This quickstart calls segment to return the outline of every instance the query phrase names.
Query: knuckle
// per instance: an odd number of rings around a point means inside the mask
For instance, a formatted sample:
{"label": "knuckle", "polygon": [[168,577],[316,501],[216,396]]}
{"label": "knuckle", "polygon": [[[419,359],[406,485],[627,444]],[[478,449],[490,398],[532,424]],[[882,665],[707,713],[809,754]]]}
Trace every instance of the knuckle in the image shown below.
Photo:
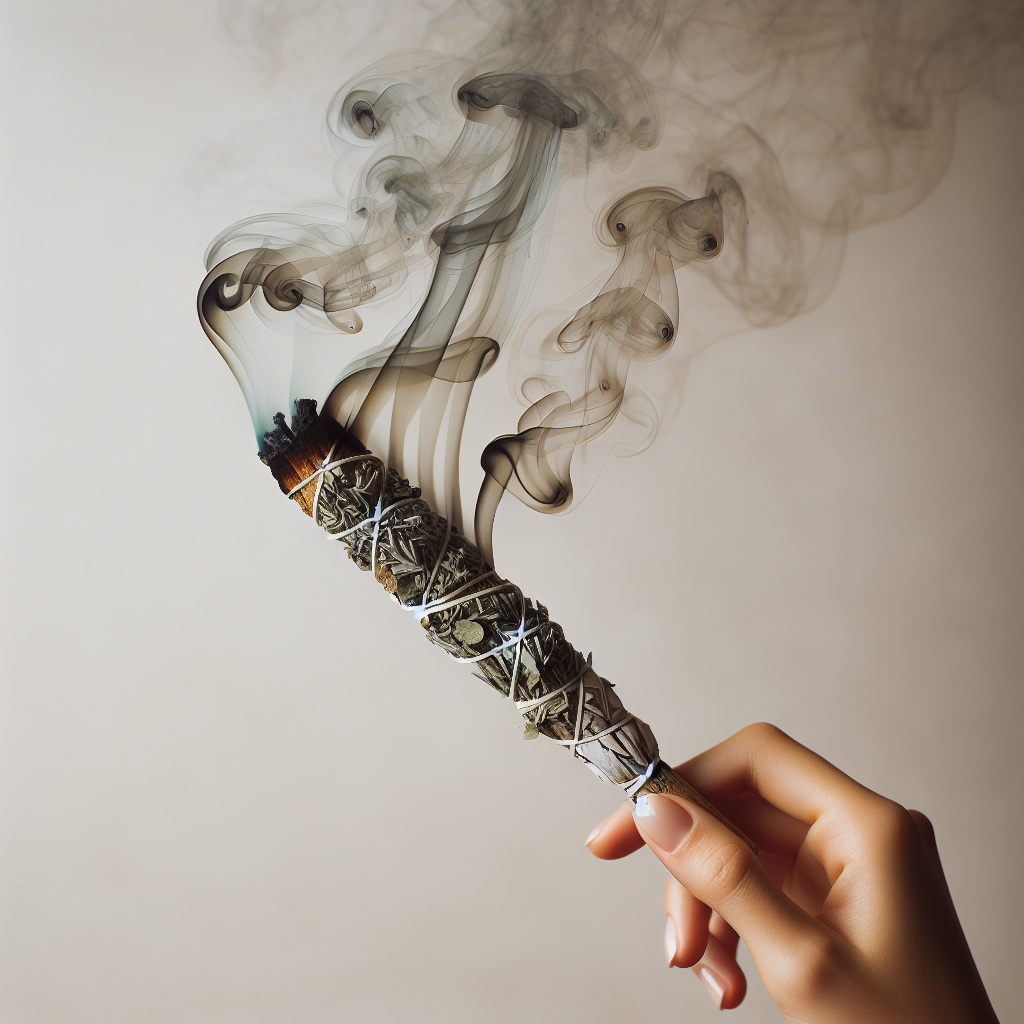
{"label": "knuckle", "polygon": [[927,836],[934,836],[934,826],[930,818],[920,811],[916,810],[910,810],[909,813],[923,833]]}
{"label": "knuckle", "polygon": [[730,844],[716,849],[706,860],[703,873],[702,884],[708,900],[716,904],[724,904],[734,899],[747,886],[755,871],[755,861],[749,850],[745,847]]}
{"label": "knuckle", "polygon": [[912,835],[916,827],[912,817],[907,809],[895,802],[886,800],[879,810],[880,824],[885,835],[896,840],[901,840],[906,836]]}
{"label": "knuckle", "polygon": [[893,801],[883,800],[873,813],[872,830],[880,846],[889,854],[900,853],[912,848],[920,841],[921,833],[911,813],[905,808]]}
{"label": "knuckle", "polygon": [[747,726],[739,733],[754,745],[770,745],[786,737],[785,733],[775,725],[762,721]]}

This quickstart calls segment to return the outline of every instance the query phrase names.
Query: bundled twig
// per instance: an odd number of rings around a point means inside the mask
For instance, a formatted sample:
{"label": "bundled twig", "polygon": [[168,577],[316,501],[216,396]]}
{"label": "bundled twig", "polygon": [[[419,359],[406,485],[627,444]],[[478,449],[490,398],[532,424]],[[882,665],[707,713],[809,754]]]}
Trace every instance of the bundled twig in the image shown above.
{"label": "bundled twig", "polygon": [[561,627],[549,619],[546,607],[526,598],[517,586],[499,577],[468,539],[428,505],[419,492],[330,419],[316,416],[314,401],[301,400],[290,428],[279,415],[277,429],[266,435],[263,456],[284,492],[332,536],[340,540],[359,569],[370,570],[394,600],[418,617],[429,639],[457,659],[473,666],[478,676],[515,703],[526,721],[526,736],[545,735],[566,747],[604,780],[626,787],[627,793],[671,791],[693,799],[720,818],[718,811],[659,759],[657,742],[647,724],[626,711],[613,688],[565,638]]}

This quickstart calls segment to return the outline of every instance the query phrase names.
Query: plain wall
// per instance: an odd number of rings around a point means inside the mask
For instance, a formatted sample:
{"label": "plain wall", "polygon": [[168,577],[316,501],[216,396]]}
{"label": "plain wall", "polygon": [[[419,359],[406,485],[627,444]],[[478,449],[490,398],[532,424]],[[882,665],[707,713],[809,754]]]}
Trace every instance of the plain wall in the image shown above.
{"label": "plain wall", "polygon": [[[662,867],[644,851],[618,864],[595,861],[581,842],[620,797],[550,743],[524,743],[514,710],[445,657],[282,496],[260,462],[238,387],[198,327],[193,304],[207,240],[236,214],[237,198],[200,182],[259,179],[261,168],[217,169],[217,142],[253,123],[274,91],[222,54],[206,4],[23,2],[3,5],[2,532],[2,1020],[8,1024],[162,1024],[166,1022],[603,1022],[719,1019],[699,981],[663,966]],[[498,567],[545,604],[636,713],[653,724],[667,758],[680,761],[754,720],[771,720],[866,784],[932,817],[956,905],[997,1011],[1006,1022],[1024,1017],[1021,974],[1022,366],[1022,102],[974,101],[962,106],[953,164],[935,192],[902,219],[853,235],[837,289],[819,309],[779,329],[749,332],[714,345],[692,361],[680,413],[646,455],[612,463],[577,512],[546,519],[506,501],[498,523]],[[481,384],[467,445],[509,429],[512,409],[501,364]],[[382,15],[359,63],[417,33]],[[735,1021],[775,1020],[773,1003],[755,978]]]}

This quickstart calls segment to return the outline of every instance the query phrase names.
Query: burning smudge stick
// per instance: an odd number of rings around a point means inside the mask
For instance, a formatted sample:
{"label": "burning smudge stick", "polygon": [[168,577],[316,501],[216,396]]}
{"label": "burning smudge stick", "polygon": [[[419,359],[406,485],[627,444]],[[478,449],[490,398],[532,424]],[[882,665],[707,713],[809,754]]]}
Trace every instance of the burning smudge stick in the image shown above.
{"label": "burning smudge stick", "polygon": [[[258,217],[223,234],[211,247],[199,301],[200,320],[240,383],[262,443],[261,454],[284,490],[422,623],[430,639],[514,702],[527,721],[527,735],[543,734],[566,747],[603,779],[626,787],[627,793],[667,791],[686,796],[721,818],[712,806],[660,760],[652,730],[625,709],[612,688],[570,644],[546,610],[493,570],[490,545],[494,508],[506,488],[551,507],[571,495],[567,468],[574,448],[606,432],[622,405],[630,360],[657,358],[669,349],[677,328],[676,268],[717,257],[723,238],[722,209],[738,191],[727,175],[710,178],[711,193],[695,201],[670,188],[633,191],[606,210],[608,245],[620,253],[617,268],[598,297],[582,309],[557,339],[559,350],[588,364],[586,394],[576,400],[548,396],[520,422],[520,434],[496,441],[478,507],[476,545],[461,530],[457,450],[474,380],[490,365],[526,294],[528,241],[557,184],[562,135],[585,130],[603,145],[606,133],[592,97],[572,78],[567,92],[536,74],[498,73],[477,76],[459,86],[457,97],[465,122],[454,149],[476,153],[481,166],[465,179],[456,174],[463,198],[446,193],[454,164],[443,157],[433,170],[389,150],[366,171],[367,189],[352,206],[357,239],[302,217],[275,217],[272,231],[260,230]],[[379,297],[396,275],[393,258],[417,248],[436,251],[430,285],[415,314],[396,326],[385,342],[338,372],[329,340],[360,330],[357,306]],[[396,113],[387,94],[360,87],[346,90],[329,123],[374,145]],[[307,370],[321,353],[334,382],[319,418]],[[402,475],[406,440],[416,423],[416,489]],[[381,418],[390,420],[389,440],[379,457],[363,448]],[[443,486],[432,480],[442,420],[448,424]],[[290,428],[281,409],[292,401],[297,414]]]}
{"label": "burning smudge stick", "polygon": [[[970,88],[994,89],[1020,61],[1021,3],[927,4],[873,0],[825,5],[751,4],[725,27],[718,5],[541,0],[490,5],[456,2],[436,24],[442,38],[476,24],[485,36],[464,60],[447,52],[405,51],[366,69],[337,93],[326,112],[325,137],[338,154],[350,201],[245,219],[219,235],[208,251],[198,310],[204,328],[242,387],[264,458],[285,490],[406,608],[417,614],[431,639],[517,703],[531,733],[543,733],[568,748],[604,778],[636,792],[669,790],[708,805],[659,761],[655,738],[568,642],[544,609],[494,572],[491,536],[496,506],[507,492],[539,511],[565,511],[574,501],[573,454],[637,454],[655,437],[658,411],[628,376],[631,364],[664,357],[681,333],[694,335],[694,290],[681,308],[675,273],[690,263],[752,326],[776,325],[821,302],[836,278],[846,232],[908,210],[934,186],[948,159],[958,94]],[[532,328],[516,333],[544,260],[554,201],[564,183],[598,168],[609,201],[597,218],[598,234],[617,264],[596,295],[558,321],[539,346]],[[472,388],[511,337],[510,384],[527,409],[515,429],[487,445],[471,543],[463,530],[458,455]],[[380,311],[421,267],[432,271],[419,307],[370,329],[370,347],[359,352],[340,344]],[[635,154],[644,162],[647,185],[619,177]],[[705,194],[692,200],[666,182],[706,182]],[[653,168],[647,157],[663,138],[675,150]],[[350,159],[361,149],[368,155],[357,173]],[[290,428],[283,416],[295,401],[297,417]]]}
{"label": "burning smudge stick", "polygon": [[659,758],[657,741],[648,726],[626,710],[612,687],[566,639],[560,626],[549,619],[546,607],[525,597],[516,585],[496,575],[474,545],[447,520],[435,512],[414,488],[327,416],[317,416],[314,400],[299,400],[290,429],[281,414],[276,429],[265,436],[263,459],[284,491],[329,534],[341,541],[358,567],[373,574],[395,601],[418,617],[430,641],[470,666],[499,693],[513,700],[526,721],[526,737],[542,734],[565,746],[605,781],[625,786],[628,794],[668,792],[690,799],[723,821],[756,851],[756,847],[709,802]]}

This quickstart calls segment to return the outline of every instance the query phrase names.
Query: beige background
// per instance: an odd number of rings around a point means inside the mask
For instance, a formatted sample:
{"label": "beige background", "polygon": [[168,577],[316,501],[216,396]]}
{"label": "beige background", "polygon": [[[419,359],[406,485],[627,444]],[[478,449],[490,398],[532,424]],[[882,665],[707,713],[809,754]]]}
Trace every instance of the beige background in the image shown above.
{"label": "beige background", "polygon": [[[0,1015],[5,1024],[142,1024],[146,1022],[603,1022],[719,1019],[697,980],[662,966],[662,868],[648,855],[609,865],[586,855],[581,840],[618,799],[553,745],[522,742],[513,710],[449,662],[278,493],[258,460],[241,394],[195,322],[193,299],[206,240],[257,194],[261,168],[223,168],[210,142],[254,123],[277,93],[220,52],[206,4],[23,2],[3,4],[3,812],[3,953]],[[579,511],[558,519],[503,506],[497,534],[499,566],[544,602],[679,760],[759,718],[774,721],[870,786],[933,816],[954,899],[1002,1020],[1024,1016],[1021,974],[1021,548],[1022,102],[1003,107],[975,100],[963,106],[953,166],[935,192],[907,217],[853,236],[839,286],[822,308],[782,328],[725,340],[693,361],[680,414],[646,456],[611,464]],[[472,447],[506,427],[511,409],[500,367],[479,386],[490,398],[469,425]],[[416,38],[414,19],[385,19],[361,57]],[[776,1020],[773,1006],[757,980],[735,1021]],[[252,195],[203,190],[196,167],[222,183],[246,179]]]}

